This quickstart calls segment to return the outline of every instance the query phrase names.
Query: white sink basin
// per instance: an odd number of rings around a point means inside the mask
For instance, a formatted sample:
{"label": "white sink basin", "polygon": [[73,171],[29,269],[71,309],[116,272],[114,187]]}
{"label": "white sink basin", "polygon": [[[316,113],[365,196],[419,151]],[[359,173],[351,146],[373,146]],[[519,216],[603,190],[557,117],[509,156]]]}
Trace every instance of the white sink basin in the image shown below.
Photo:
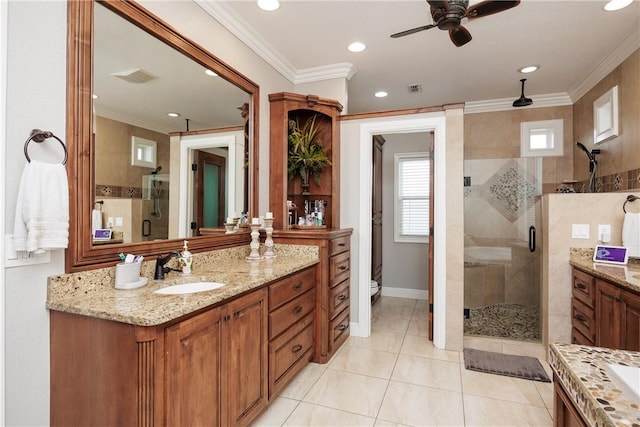
{"label": "white sink basin", "polygon": [[607,366],[613,380],[620,385],[622,389],[630,393],[633,398],[637,401],[640,401],[640,367],[633,367],[611,364]]}
{"label": "white sink basin", "polygon": [[218,282],[196,282],[192,283],[168,286],[154,291],[154,293],[166,295],[181,295],[194,293],[208,291],[220,288],[226,285]]}

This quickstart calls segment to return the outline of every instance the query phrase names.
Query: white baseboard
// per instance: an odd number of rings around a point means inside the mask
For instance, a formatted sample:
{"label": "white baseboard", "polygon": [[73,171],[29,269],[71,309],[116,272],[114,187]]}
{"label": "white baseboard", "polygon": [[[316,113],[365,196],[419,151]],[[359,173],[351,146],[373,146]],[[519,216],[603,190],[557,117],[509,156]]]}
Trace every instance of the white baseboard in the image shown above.
{"label": "white baseboard", "polygon": [[386,286],[382,286],[382,291],[381,295],[383,296],[404,298],[424,300],[428,300],[428,290],[423,290],[404,288],[399,288]]}

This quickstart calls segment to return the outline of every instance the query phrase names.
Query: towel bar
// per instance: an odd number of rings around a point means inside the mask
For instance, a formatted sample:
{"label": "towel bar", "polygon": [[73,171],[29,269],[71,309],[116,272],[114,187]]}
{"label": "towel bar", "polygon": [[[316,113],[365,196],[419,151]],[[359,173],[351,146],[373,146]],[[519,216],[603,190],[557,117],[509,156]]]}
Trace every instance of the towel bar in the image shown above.
{"label": "towel bar", "polygon": [[30,136],[26,141],[24,147],[24,153],[27,160],[29,162],[31,161],[28,152],[28,147],[29,143],[33,140],[37,143],[43,143],[46,139],[51,138],[55,139],[62,145],[64,152],[64,159],[62,163],[64,165],[66,164],[68,157],[68,152],[65,144],[56,136],[52,132],[48,131],[42,131],[38,129],[33,129]]}
{"label": "towel bar", "polygon": [[633,195],[628,195],[623,205],[623,209],[624,213],[627,213],[626,208],[626,204],[629,202],[633,202],[640,199],[640,197]]}

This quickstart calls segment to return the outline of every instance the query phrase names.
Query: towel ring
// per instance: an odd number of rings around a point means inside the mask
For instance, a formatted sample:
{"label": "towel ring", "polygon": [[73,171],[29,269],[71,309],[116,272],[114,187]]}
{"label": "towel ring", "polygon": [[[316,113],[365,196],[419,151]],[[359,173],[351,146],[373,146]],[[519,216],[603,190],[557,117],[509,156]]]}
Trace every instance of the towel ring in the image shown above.
{"label": "towel ring", "polygon": [[64,159],[62,163],[64,165],[66,164],[68,157],[68,152],[65,144],[56,136],[52,132],[48,131],[42,131],[38,129],[33,129],[30,136],[26,141],[24,147],[24,153],[27,160],[29,162],[31,161],[28,152],[28,147],[29,143],[33,140],[37,143],[42,143],[48,138],[53,138],[57,140],[62,146],[64,151]]}
{"label": "towel ring", "polygon": [[633,202],[637,200],[640,200],[640,197],[633,195],[628,195],[623,205],[623,210],[625,214],[627,213],[626,208],[626,204],[629,202]]}

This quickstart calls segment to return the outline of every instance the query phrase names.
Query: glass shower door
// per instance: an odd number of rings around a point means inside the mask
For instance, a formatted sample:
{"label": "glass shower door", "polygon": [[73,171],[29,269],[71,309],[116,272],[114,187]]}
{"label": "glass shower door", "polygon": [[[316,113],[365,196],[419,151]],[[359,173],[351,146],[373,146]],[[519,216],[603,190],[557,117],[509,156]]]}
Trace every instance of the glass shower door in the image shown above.
{"label": "glass shower door", "polygon": [[465,174],[465,253],[464,257],[465,315],[464,328],[465,334],[531,341],[541,341],[541,235],[541,226],[542,158],[514,158],[510,159],[492,159],[466,160],[464,166]]}

